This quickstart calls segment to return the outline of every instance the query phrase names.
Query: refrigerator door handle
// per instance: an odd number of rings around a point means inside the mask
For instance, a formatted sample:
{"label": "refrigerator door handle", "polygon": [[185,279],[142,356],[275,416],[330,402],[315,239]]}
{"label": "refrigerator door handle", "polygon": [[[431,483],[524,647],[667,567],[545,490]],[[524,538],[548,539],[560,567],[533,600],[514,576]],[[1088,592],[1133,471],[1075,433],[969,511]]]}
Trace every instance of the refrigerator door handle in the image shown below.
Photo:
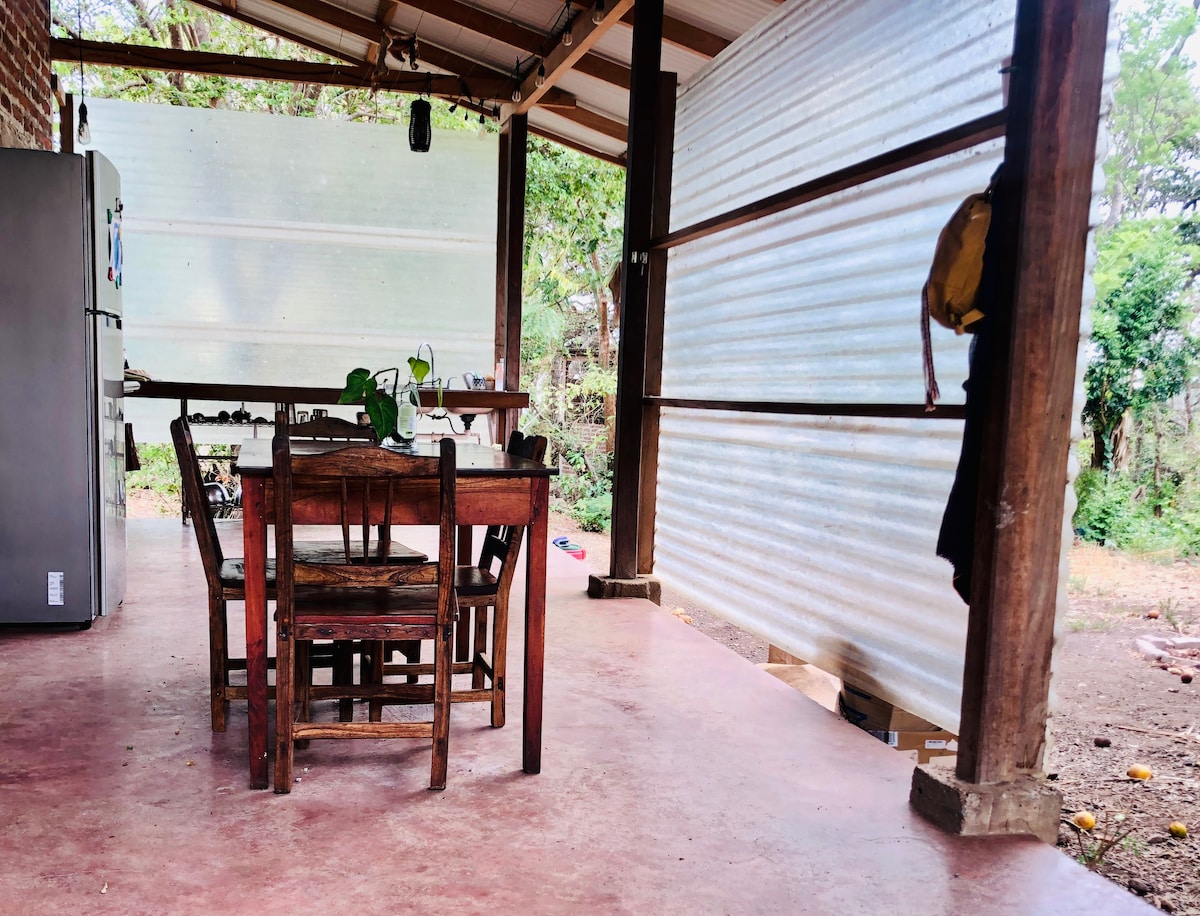
{"label": "refrigerator door handle", "polygon": [[114,319],[117,321],[117,327],[121,328],[121,315],[113,312],[101,309],[92,309],[90,308],[85,310],[85,314],[92,315],[99,315]]}

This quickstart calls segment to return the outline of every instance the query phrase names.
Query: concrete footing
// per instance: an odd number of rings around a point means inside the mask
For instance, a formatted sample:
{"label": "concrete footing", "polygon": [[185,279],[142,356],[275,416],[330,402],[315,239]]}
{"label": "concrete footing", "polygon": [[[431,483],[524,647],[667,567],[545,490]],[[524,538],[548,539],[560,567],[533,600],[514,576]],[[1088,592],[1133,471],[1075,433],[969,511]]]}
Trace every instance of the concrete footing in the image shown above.
{"label": "concrete footing", "polygon": [[653,576],[639,576],[633,579],[622,579],[605,576],[589,575],[587,593],[590,598],[598,599],[619,598],[638,598],[647,599],[661,606],[661,583]]}
{"label": "concrete footing", "polygon": [[909,803],[920,814],[949,833],[973,836],[1031,834],[1050,844],[1057,842],[1062,802],[1061,794],[1041,780],[1030,776],[1003,783],[978,784],[961,781],[951,769],[925,764],[914,769]]}

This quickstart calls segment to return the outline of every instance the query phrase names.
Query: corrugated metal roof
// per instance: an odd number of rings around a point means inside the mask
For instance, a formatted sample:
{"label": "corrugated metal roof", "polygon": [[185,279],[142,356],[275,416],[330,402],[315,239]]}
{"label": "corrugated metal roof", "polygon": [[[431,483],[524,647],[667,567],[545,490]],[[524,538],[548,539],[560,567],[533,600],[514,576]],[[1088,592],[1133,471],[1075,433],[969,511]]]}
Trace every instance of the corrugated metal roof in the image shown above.
{"label": "corrugated metal roof", "polygon": [[[564,22],[564,4],[555,0],[472,0],[466,3],[401,2],[383,5],[374,0],[310,0],[296,8],[285,0],[237,0],[237,17],[336,55],[351,63],[370,64],[386,29],[406,36],[415,34],[430,58],[421,62],[420,71],[458,74],[470,84],[471,75],[511,75],[518,62],[526,74],[558,45]],[[736,39],[781,8],[776,0],[693,0],[666,3],[662,70],[678,73],[681,82],[689,80],[711,59],[708,52]],[[555,84],[572,97],[580,110],[601,115],[621,128],[627,124],[628,89],[588,74],[589,68],[578,63]],[[548,107],[535,107],[528,113],[531,131],[547,133],[569,144],[610,159],[624,158],[625,137],[610,135]],[[627,68],[631,60],[632,26],[620,21],[603,34],[589,52],[593,59]],[[459,19],[481,13],[523,28],[526,41],[522,48],[500,36],[501,29]],[[446,67],[435,48],[465,59],[458,67]],[[408,68],[408,64],[389,55],[385,60],[390,69]],[[574,17],[588,15],[588,8],[575,3],[569,7]],[[219,0],[209,0],[205,5],[216,9]],[[487,100],[488,107],[509,99]]]}

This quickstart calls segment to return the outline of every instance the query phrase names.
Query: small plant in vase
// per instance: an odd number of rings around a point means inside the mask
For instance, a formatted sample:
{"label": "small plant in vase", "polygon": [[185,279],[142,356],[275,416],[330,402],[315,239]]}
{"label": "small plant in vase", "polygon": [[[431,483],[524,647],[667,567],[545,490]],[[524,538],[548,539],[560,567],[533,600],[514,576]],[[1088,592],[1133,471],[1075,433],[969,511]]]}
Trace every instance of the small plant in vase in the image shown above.
{"label": "small plant in vase", "polygon": [[[365,368],[357,368],[348,373],[345,386],[339,397],[339,405],[362,402],[380,443],[389,438],[408,443],[415,439],[417,410],[419,406],[419,387],[431,370],[430,363],[418,357],[409,357],[407,362],[410,372],[409,380],[402,387],[399,382],[400,372],[395,367],[373,372]],[[389,390],[387,375],[391,373]]]}

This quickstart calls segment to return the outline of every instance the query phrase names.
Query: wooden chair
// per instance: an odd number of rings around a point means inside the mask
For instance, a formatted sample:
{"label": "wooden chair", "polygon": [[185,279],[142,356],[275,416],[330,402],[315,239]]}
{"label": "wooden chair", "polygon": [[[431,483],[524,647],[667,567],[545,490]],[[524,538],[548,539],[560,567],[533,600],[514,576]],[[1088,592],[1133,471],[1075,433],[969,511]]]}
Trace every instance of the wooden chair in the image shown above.
{"label": "wooden chair", "polygon": [[[276,411],[275,428],[276,434],[283,433],[294,439],[362,441],[377,442],[377,435],[373,427],[360,425],[338,417],[324,416],[298,423],[290,423],[284,410]],[[385,522],[378,525],[378,540],[374,550],[377,556],[386,555],[394,562],[424,562],[429,559],[427,555],[399,542],[392,541],[390,525]],[[333,645],[334,683],[349,684],[353,679],[354,653],[361,650],[361,646],[339,641]],[[352,721],[353,700],[345,699],[339,703],[341,721]],[[369,670],[370,653],[360,653],[360,666],[364,673]]]}
{"label": "wooden chair", "polygon": [[[477,564],[456,567],[455,583],[460,609],[472,608],[471,621],[465,611],[456,632],[456,659],[453,670],[456,675],[471,674],[471,687],[452,690],[452,702],[491,702],[491,725],[498,728],[505,724],[505,685],[509,598],[526,526],[489,526],[484,537]],[[544,459],[548,443],[544,436],[524,436],[520,431],[512,431],[506,452],[541,463]],[[409,675],[410,681],[425,670],[419,663],[419,646],[401,645],[405,663],[377,665],[377,676]],[[489,608],[491,620],[490,652],[488,638]]]}
{"label": "wooden chair", "polygon": [[[459,610],[454,585],[456,469],[454,440],[442,440],[439,458],[408,455],[369,445],[356,445],[323,454],[292,455],[289,437],[277,433],[273,443],[277,570],[276,793],[288,793],[291,787],[295,743],[316,738],[431,737],[433,746],[430,788],[444,789],[447,775],[453,627]],[[433,642],[433,684],[352,684],[312,685],[308,670],[312,642],[325,639],[381,643],[386,640],[416,640]],[[389,518],[397,496],[431,490],[438,494],[439,553],[437,561],[406,564],[380,563],[351,550],[350,526],[360,526],[364,543],[369,539],[370,524]],[[299,489],[323,493],[339,505],[344,550],[341,562],[308,563],[296,555],[293,538],[293,493]],[[433,704],[432,719],[422,722],[311,722],[311,700],[357,698]]]}
{"label": "wooden chair", "polygon": [[[187,418],[179,417],[172,421],[170,428],[181,476],[184,501],[192,520],[206,580],[208,594],[211,728],[216,733],[226,729],[227,701],[246,699],[246,687],[230,683],[230,672],[246,670],[246,658],[229,655],[228,622],[228,602],[245,600],[244,562],[241,556],[226,557],[206,494],[199,460]],[[297,553],[309,561],[318,562],[325,558],[338,559],[343,546],[337,542],[304,542],[296,546]],[[426,555],[397,543],[389,543],[387,554],[391,562],[422,562],[428,559]],[[273,560],[267,560],[267,596],[274,599],[275,565]],[[384,548],[378,544],[374,549],[377,554]]]}

